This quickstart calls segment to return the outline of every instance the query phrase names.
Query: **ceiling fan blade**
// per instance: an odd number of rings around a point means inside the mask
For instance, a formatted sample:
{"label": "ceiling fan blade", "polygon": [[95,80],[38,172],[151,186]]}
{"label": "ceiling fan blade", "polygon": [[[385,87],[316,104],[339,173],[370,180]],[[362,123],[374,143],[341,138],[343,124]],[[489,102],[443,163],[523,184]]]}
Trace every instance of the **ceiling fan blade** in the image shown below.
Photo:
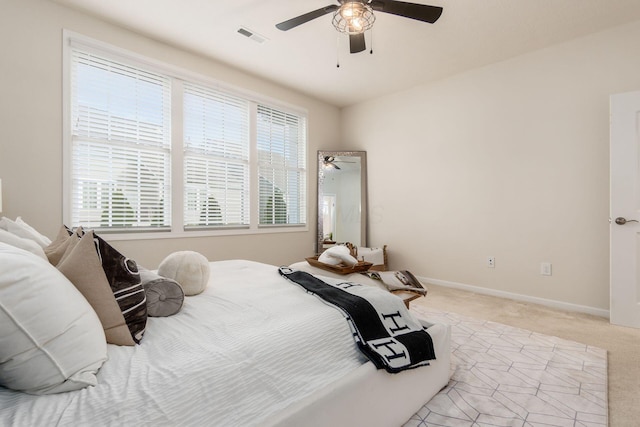
{"label": "ceiling fan blade", "polygon": [[438,20],[442,13],[443,7],[411,3],[401,1],[385,0],[374,0],[369,4],[373,10],[413,19],[429,23],[434,23]]}
{"label": "ceiling fan blade", "polygon": [[280,23],[275,26],[282,31],[286,31],[295,27],[332,12],[338,9],[340,7],[337,5],[331,5],[315,10]]}
{"label": "ceiling fan blade", "polygon": [[365,38],[364,33],[359,33],[361,34],[349,35],[350,45],[350,53],[356,53],[364,51],[366,49]]}

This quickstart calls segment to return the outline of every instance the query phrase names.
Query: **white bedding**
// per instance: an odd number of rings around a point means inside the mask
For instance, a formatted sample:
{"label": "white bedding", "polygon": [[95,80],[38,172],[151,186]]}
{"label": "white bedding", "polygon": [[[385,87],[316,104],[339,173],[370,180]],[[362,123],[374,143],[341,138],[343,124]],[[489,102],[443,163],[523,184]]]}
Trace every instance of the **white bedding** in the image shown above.
{"label": "white bedding", "polygon": [[98,385],[74,392],[43,396],[35,396],[11,391],[0,387],[0,425],[28,426],[45,425],[145,425],[164,426],[187,425],[241,426],[262,425],[265,419],[278,419],[278,414],[312,397],[316,390],[324,389],[360,368],[366,361],[355,345],[346,321],[339,312],[280,277],[276,267],[248,261],[212,262],[209,286],[202,294],[186,298],[184,306],[178,314],[165,318],[150,318],[141,344],[134,347],[108,346],[109,359],[98,373]]}

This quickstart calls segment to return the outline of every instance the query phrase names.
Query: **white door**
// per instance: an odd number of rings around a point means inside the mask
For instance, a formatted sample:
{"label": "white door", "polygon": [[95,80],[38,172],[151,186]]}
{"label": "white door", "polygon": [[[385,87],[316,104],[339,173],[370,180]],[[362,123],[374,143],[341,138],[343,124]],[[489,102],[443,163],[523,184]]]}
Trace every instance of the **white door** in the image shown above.
{"label": "white door", "polygon": [[610,182],[610,321],[615,324],[640,328],[640,222],[640,149],[640,91],[611,96]]}

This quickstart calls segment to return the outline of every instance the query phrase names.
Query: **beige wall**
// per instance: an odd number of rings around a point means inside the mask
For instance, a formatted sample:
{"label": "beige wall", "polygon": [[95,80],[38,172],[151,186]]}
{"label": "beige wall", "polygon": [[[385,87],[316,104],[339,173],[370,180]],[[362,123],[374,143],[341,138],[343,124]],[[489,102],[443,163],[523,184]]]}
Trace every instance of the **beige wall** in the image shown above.
{"label": "beige wall", "polygon": [[154,267],[168,254],[177,250],[198,250],[211,259],[243,258],[276,264],[292,263],[315,252],[316,150],[321,149],[335,149],[338,139],[339,109],[224,65],[143,37],[50,2],[37,0],[0,0],[0,36],[2,43],[0,58],[0,178],[3,184],[4,215],[13,218],[19,215],[46,235],[54,236],[62,222],[62,34],[64,28],[227,83],[306,109],[309,117],[309,232],[246,236],[113,242],[121,251],[149,268]]}
{"label": "beige wall", "polygon": [[[635,23],[462,74],[439,82],[344,109],[342,115],[344,147],[367,151],[369,178],[370,241],[372,245],[389,244],[391,268],[406,268],[423,277],[438,279],[452,285],[466,285],[593,308],[606,312],[609,307],[609,212],[609,94],[640,89],[640,22]],[[553,276],[539,275],[540,262],[553,263]],[[488,255],[497,258],[494,270],[485,266]]]}
{"label": "beige wall", "polygon": [[[144,241],[117,241],[113,245],[145,266],[153,267],[170,252],[186,249],[198,250],[211,259],[245,258],[277,264],[297,261],[315,250],[315,154],[317,149],[337,149],[340,138],[344,149],[368,151],[370,238],[371,245],[388,244],[393,268],[408,268],[423,277],[608,310],[608,94],[640,89],[640,22],[624,26],[360,105],[340,110],[220,63],[156,42],[53,3],[39,0],[1,0],[0,5],[0,34],[4,43],[0,57],[0,178],[3,182],[4,216],[20,216],[50,237],[62,223],[62,28],[68,29],[309,110],[309,231],[297,233]],[[553,262],[553,277],[539,276],[541,261]],[[485,266],[487,256],[497,257],[495,270]]]}

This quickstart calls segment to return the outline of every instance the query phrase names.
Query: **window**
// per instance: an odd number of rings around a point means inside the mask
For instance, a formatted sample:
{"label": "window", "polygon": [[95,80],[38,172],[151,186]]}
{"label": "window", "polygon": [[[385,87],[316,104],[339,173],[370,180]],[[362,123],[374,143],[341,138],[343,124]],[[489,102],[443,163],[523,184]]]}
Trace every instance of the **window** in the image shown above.
{"label": "window", "polygon": [[234,226],[246,226],[250,224],[249,151],[249,102],[238,97],[197,85],[184,83],[184,150],[185,192],[184,223],[187,227]]}
{"label": "window", "polygon": [[71,224],[95,228],[122,229],[128,228],[143,229],[168,227],[171,223],[169,187],[170,177],[170,82],[166,77],[74,49],[72,57],[71,86],[72,111],[71,116]]}
{"label": "window", "polygon": [[83,38],[69,36],[68,52],[69,66],[67,93],[70,107],[66,154],[65,222],[73,226],[81,226],[120,233],[154,231],[165,231],[164,236],[232,229],[241,232],[260,232],[277,227],[306,225],[306,164],[307,128],[305,115],[232,89],[221,88],[218,84],[121,51],[114,50]]}
{"label": "window", "polygon": [[306,136],[306,124],[304,118],[282,112],[259,104],[257,108],[257,137],[260,185],[259,186],[260,214],[260,225],[293,224],[304,224],[306,220],[306,200],[303,189],[306,188],[305,179],[306,174],[304,169],[306,154],[305,142]]}

